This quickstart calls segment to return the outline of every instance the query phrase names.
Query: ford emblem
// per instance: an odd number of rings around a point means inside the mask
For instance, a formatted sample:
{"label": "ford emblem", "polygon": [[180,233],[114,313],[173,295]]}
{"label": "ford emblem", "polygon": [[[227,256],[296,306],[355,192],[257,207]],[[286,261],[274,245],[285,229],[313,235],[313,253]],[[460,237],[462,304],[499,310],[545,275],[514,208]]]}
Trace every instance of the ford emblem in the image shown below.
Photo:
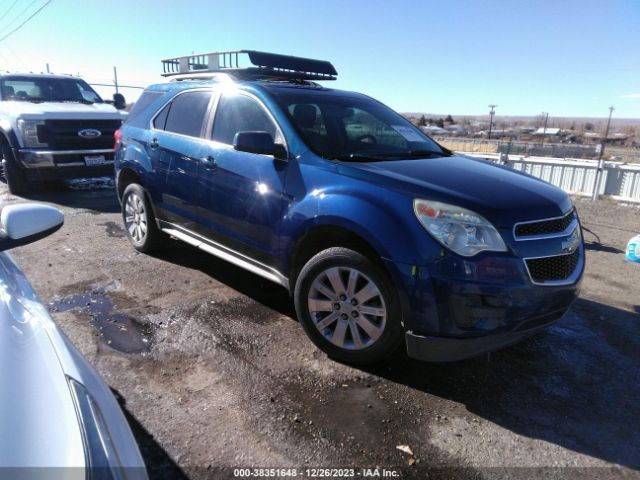
{"label": "ford emblem", "polygon": [[89,139],[94,138],[100,137],[102,134],[102,132],[96,129],[84,129],[79,131],[78,132],[78,136]]}

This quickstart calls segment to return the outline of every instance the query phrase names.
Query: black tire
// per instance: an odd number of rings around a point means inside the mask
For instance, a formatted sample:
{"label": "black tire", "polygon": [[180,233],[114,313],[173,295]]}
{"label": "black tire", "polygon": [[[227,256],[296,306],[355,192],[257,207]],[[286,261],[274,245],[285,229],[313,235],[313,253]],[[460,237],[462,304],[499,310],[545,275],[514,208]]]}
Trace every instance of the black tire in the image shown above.
{"label": "black tire", "polygon": [[16,195],[23,195],[29,193],[31,189],[27,181],[25,173],[21,167],[18,164],[9,145],[4,141],[1,146],[3,170],[3,175],[10,193]]}
{"label": "black tire", "polygon": [[[168,240],[168,236],[157,227],[156,219],[148,196],[143,188],[138,184],[132,183],[126,187],[122,197],[122,215],[126,233],[129,240],[135,249],[141,252],[146,253],[161,249],[165,246]],[[136,209],[141,206],[142,211],[132,213],[127,210],[134,205]],[[129,221],[133,218],[133,222]]]}
{"label": "black tire", "polygon": [[[403,329],[401,323],[401,311],[396,291],[387,274],[382,268],[362,254],[346,248],[334,247],[323,251],[314,256],[305,264],[297,278],[294,293],[294,300],[297,315],[307,334],[316,346],[335,359],[347,363],[361,365],[369,365],[378,363],[390,357],[403,342]],[[336,267],[344,289],[344,299],[332,300],[329,295],[318,294],[317,281],[331,286],[327,272],[336,272]],[[346,297],[349,282],[348,277],[354,269],[358,272],[355,276],[360,285],[374,284],[378,292],[375,298],[365,301],[359,305],[356,297],[366,289],[357,287],[351,290],[357,294]],[[386,313],[386,318],[382,316],[377,317],[362,313],[358,314],[353,311],[362,308],[377,308],[366,305],[371,301],[376,301]],[[381,334],[374,341],[360,325],[364,320],[369,321],[367,331],[373,323]],[[310,302],[321,301],[324,308],[328,308],[326,302],[332,303],[332,311],[310,312]],[[315,325],[337,313],[341,318],[323,329]],[[342,336],[344,347],[338,346],[332,339],[336,336],[339,322],[342,322]],[[355,337],[359,337],[361,347],[357,348]],[[332,287],[328,293],[335,293]]]}

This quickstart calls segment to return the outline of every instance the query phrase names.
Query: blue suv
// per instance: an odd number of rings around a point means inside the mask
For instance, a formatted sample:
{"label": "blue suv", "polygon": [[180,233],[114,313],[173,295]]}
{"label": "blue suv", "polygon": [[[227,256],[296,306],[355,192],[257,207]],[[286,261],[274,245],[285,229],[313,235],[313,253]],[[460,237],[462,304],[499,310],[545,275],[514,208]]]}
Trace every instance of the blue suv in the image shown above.
{"label": "blue suv", "polygon": [[[570,197],[558,188],[520,172],[482,160],[452,154],[391,109],[365,95],[326,88],[314,80],[332,80],[338,74],[329,62],[242,50],[164,60],[165,75],[175,75],[177,81],[147,87],[116,137],[116,186],[127,234],[135,249],[145,252],[164,246],[169,237],[176,238],[277,283],[291,291],[299,319],[310,339],[330,356],[349,363],[366,364],[381,361],[404,343],[410,357],[428,361],[454,361],[502,347],[535,333],[562,318],[576,298],[585,263],[581,227]],[[253,66],[241,66],[239,58],[247,59]]]}

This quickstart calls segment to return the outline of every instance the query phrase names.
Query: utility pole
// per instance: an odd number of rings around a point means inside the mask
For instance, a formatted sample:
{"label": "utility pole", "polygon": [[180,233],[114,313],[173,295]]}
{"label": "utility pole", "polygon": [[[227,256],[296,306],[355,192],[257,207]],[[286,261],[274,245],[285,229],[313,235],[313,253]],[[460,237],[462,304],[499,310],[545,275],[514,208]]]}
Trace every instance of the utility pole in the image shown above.
{"label": "utility pole", "polygon": [[495,115],[495,108],[499,105],[491,104],[487,106],[490,108],[490,113],[489,111],[490,117],[490,123],[488,135],[488,139],[491,139],[491,135],[493,123],[494,113]]}
{"label": "utility pole", "polygon": [[119,93],[118,81],[117,74],[117,69],[115,65],[113,68],[114,77],[114,81],[115,89],[116,93]]}
{"label": "utility pole", "polygon": [[542,112],[542,115],[545,116],[544,124],[543,129],[542,142],[541,147],[544,147],[544,145],[546,137],[546,132],[548,119],[549,113],[547,112]]}
{"label": "utility pole", "polygon": [[612,112],[616,109],[612,106],[610,106],[608,119],[605,130],[604,137],[601,138],[601,142],[599,151],[598,164],[592,197],[594,201],[598,199],[600,187],[601,180],[604,168],[604,162],[603,158],[605,146],[609,131],[612,114]]}

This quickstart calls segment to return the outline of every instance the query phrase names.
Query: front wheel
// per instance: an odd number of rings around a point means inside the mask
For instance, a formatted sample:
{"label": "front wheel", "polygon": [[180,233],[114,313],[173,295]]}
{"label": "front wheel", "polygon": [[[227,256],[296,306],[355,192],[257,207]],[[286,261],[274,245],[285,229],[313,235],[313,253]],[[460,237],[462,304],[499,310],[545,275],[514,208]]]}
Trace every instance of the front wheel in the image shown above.
{"label": "front wheel", "polygon": [[335,359],[348,363],[364,365],[378,363],[391,355],[400,346],[402,338],[401,314],[396,292],[386,273],[376,264],[363,255],[350,249],[337,247],[322,251],[309,260],[298,276],[294,296],[296,312],[306,332],[315,345]]}
{"label": "front wheel", "polygon": [[122,214],[126,232],[129,240],[135,249],[141,252],[149,252],[161,248],[167,240],[166,234],[158,229],[152,208],[145,191],[139,184],[131,184],[126,187],[122,197]]}

